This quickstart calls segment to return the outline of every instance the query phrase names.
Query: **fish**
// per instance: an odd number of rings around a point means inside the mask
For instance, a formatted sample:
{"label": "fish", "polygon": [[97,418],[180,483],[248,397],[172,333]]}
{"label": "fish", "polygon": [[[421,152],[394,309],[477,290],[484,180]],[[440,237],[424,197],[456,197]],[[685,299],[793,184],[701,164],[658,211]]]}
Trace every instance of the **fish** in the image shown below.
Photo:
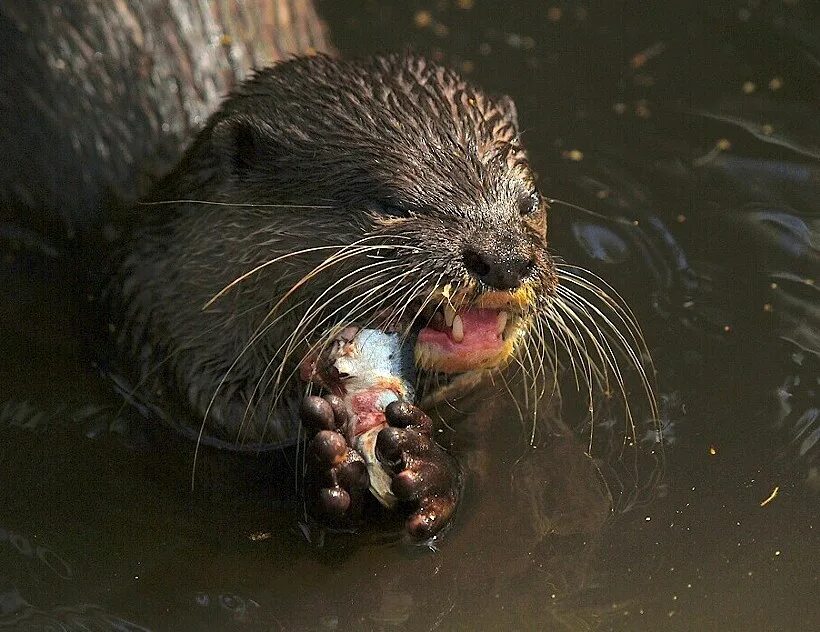
{"label": "fish", "polygon": [[414,356],[414,341],[400,333],[350,326],[341,330],[321,354],[309,363],[309,369],[303,372],[304,379],[329,391],[342,399],[348,418],[344,433],[348,442],[363,458],[368,471],[370,492],[385,508],[394,509],[398,502],[391,490],[392,478],[376,456],[376,443],[379,432],[387,426],[384,410],[392,401],[406,401],[414,404],[416,371]]}

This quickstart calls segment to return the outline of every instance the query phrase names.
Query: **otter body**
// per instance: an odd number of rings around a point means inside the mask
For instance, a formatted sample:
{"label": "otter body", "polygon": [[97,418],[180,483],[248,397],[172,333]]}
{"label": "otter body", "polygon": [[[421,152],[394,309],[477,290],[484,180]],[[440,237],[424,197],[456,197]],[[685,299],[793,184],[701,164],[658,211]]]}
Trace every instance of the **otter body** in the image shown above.
{"label": "otter body", "polygon": [[[300,407],[305,367],[349,325],[395,331],[414,341],[414,355],[424,383],[441,383],[441,377],[503,367],[525,343],[555,287],[556,273],[546,247],[546,208],[520,142],[514,106],[508,98],[491,98],[450,70],[419,57],[395,55],[352,62],[320,56],[293,59],[257,73],[233,92],[200,132],[177,166],[139,207],[135,225],[120,245],[107,291],[116,343],[126,358],[139,358],[141,390],[180,400],[188,410],[186,431],[200,442],[257,450],[297,443],[304,419],[313,435],[309,477],[320,511],[336,520],[356,514],[367,478],[351,439],[357,432],[332,398],[308,398]],[[460,483],[457,463],[432,440],[432,420],[407,402],[385,411],[388,425],[379,432],[374,452],[393,477],[393,494],[415,506],[406,526],[414,537],[435,535],[452,516]]]}
{"label": "otter body", "polygon": [[[151,359],[143,369],[168,375],[206,435],[244,444],[278,444],[295,440],[299,426],[293,407],[303,389],[296,371],[307,350],[337,325],[378,321],[394,327],[425,325],[411,322],[441,306],[442,287],[454,290],[446,300],[480,331],[490,311],[513,310],[508,342],[522,334],[528,313],[552,290],[553,274],[545,243],[545,208],[519,140],[514,108],[508,98],[492,99],[449,70],[417,57],[393,56],[350,62],[318,56],[291,60],[261,72],[239,87],[212,117],[179,163],[139,209],[142,219],[122,247],[111,292],[118,302],[118,344]],[[475,369],[502,363],[513,347],[511,342],[494,357],[480,356]],[[469,357],[458,368],[471,369]]]}

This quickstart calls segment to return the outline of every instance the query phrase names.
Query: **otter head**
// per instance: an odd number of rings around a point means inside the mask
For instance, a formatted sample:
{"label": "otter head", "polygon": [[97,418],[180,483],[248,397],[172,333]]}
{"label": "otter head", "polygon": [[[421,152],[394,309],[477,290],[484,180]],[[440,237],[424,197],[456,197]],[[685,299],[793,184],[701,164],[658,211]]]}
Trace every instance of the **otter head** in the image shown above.
{"label": "otter head", "polygon": [[417,334],[415,356],[421,369],[451,373],[501,366],[510,358],[535,314],[556,288],[556,274],[546,246],[546,210],[520,139],[514,104],[508,97],[492,98],[448,69],[418,57],[396,55],[351,62],[321,56],[295,59],[262,71],[239,88],[216,113],[159,195],[163,197],[207,199],[229,204],[221,209],[192,208],[183,235],[197,235],[196,221],[211,212],[217,219],[198,224],[211,233],[202,242],[224,241],[224,257],[243,264],[240,270],[223,258],[224,268],[249,275],[236,289],[255,284],[248,305],[258,303],[262,292],[274,303],[267,317],[282,311],[282,328],[294,344],[274,340],[269,355],[281,360],[298,340],[352,323],[411,329]]}

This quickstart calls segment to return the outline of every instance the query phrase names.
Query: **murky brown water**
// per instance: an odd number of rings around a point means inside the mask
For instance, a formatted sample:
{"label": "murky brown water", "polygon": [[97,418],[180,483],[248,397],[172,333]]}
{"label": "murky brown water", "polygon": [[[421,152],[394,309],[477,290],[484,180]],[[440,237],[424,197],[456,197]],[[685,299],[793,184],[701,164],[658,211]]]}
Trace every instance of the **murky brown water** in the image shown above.
{"label": "murky brown water", "polygon": [[[0,468],[0,628],[96,629],[239,630],[457,629],[618,630],[809,630],[820,626],[817,380],[820,353],[817,278],[820,211],[818,24],[805,1],[730,3],[706,10],[656,4],[516,2],[327,2],[319,3],[337,46],[345,56],[411,46],[462,68],[489,89],[513,95],[544,192],[606,217],[554,204],[551,227],[555,251],[613,282],[635,308],[655,357],[667,447],[663,477],[650,441],[642,448],[638,475],[611,450],[599,464],[617,512],[581,442],[565,436],[555,420],[582,427],[583,416],[566,381],[563,415],[544,404],[533,447],[530,427],[504,393],[484,392],[444,414],[454,430],[441,436],[460,450],[491,437],[493,447],[470,481],[456,525],[434,552],[396,542],[389,524],[360,535],[336,535],[308,544],[298,525],[298,502],[272,494],[273,471],[292,471],[292,454],[251,457],[209,453],[196,494],[188,491],[193,446],[141,421],[107,386],[82,343],[85,328],[71,265],[59,256],[25,250],[19,235],[3,234],[2,286],[12,290],[0,303]],[[597,417],[599,436],[620,437],[618,412]]]}

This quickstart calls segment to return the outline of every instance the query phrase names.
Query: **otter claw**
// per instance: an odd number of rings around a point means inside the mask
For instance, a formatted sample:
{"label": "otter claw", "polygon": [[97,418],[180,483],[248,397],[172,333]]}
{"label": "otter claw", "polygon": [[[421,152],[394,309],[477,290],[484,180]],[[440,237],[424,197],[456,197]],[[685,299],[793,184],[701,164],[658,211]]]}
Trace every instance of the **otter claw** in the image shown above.
{"label": "otter claw", "polygon": [[415,540],[426,540],[440,532],[448,523],[454,512],[458,499],[460,484],[459,470],[455,460],[432,440],[432,420],[420,409],[406,402],[393,402],[384,410],[389,425],[379,433],[376,445],[376,455],[392,476],[391,490],[399,500],[413,504],[415,508],[406,521],[407,532]]}

